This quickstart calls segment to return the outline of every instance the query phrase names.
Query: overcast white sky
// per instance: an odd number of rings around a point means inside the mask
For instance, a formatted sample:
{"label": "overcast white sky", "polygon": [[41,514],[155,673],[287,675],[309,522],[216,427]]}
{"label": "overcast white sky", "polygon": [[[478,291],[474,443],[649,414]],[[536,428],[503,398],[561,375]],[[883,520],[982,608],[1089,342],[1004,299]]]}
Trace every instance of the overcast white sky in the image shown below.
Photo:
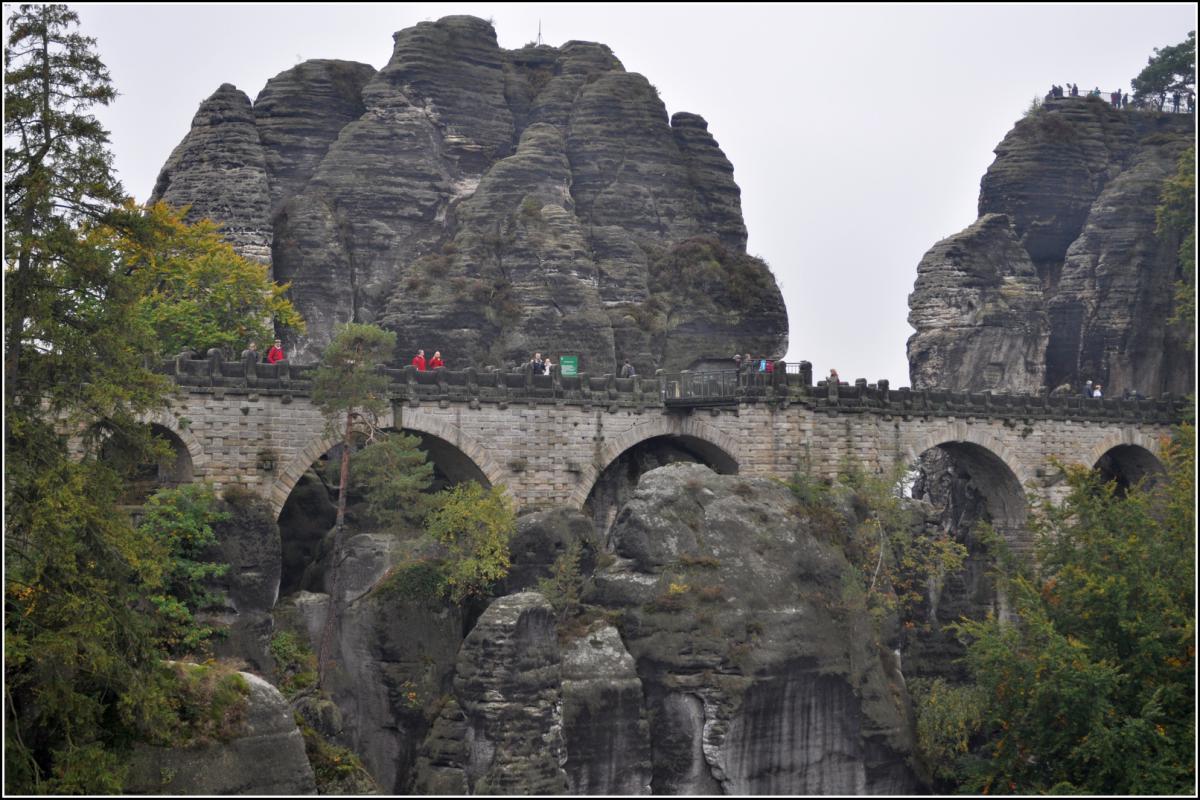
{"label": "overcast white sky", "polygon": [[682,110],[700,114],[734,166],[749,236],[749,251],[768,261],[783,289],[790,316],[790,360],[810,359],[818,376],[836,366],[844,379],[888,377],[894,386],[907,385],[907,300],[921,255],[936,242],[975,221],[979,181],[993,159],[992,150],[1036,96],[1044,95],[1052,83],[1126,90],[1155,47],[1177,44],[1197,25],[1194,4],[1127,5],[845,6],[754,4],[668,5],[456,4],[393,3],[378,5],[76,5],[84,33],[94,37],[121,97],[98,114],[111,132],[116,166],[128,192],[145,201],[164,159],[187,132],[198,104],[224,82],[233,83],[254,99],[269,78],[307,58],[338,58],[383,66],[391,55],[393,31],[455,13],[493,19],[502,48],[517,48],[536,38],[540,21],[543,41],[556,46],[573,39],[607,43],[629,71],[642,73],[658,88],[670,114]]}

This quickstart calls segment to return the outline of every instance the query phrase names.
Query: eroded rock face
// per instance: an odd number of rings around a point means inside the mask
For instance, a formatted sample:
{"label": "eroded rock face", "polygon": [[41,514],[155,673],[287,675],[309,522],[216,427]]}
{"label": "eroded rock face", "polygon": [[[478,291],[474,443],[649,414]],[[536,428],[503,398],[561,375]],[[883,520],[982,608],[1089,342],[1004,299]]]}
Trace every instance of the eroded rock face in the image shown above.
{"label": "eroded rock face", "polygon": [[452,702],[445,705],[418,760],[416,790],[419,794],[452,791],[479,794],[563,794],[569,786],[563,766],[566,756],[562,734],[561,660],[553,611],[548,602],[537,592],[524,592],[497,599],[489,606],[465,640],[457,659]]}
{"label": "eroded rock face", "polygon": [[1078,390],[1087,379],[1103,384],[1109,397],[1132,389],[1148,395],[1191,391],[1195,368],[1185,349],[1186,332],[1166,323],[1173,312],[1178,243],[1155,236],[1155,214],[1165,179],[1176,173],[1178,157],[1194,138],[1194,121],[1190,115],[1119,112],[1096,98],[1064,98],[1048,101],[1040,112],[1019,121],[996,150],[996,158],[981,182],[978,221],[962,233],[938,243],[923,257],[910,303],[910,322],[917,331],[908,342],[910,373],[913,387],[1034,392],[1066,384]]}
{"label": "eroded rock face", "polygon": [[909,764],[913,743],[907,696],[894,652],[895,642],[877,648],[866,608],[843,599],[843,580],[850,566],[839,548],[819,540],[788,512],[793,502],[786,488],[768,481],[718,475],[701,465],[675,464],[648,473],[618,517],[610,537],[619,561],[596,574],[593,602],[622,611],[621,632],[643,683],[650,729],[654,793],[807,794],[905,793],[918,786]]}
{"label": "eroded rock face", "polygon": [[572,794],[609,795],[649,794],[652,773],[649,727],[643,702],[642,686],[634,660],[625,647],[617,630],[606,623],[596,623],[566,647],[562,660],[563,730],[568,757],[565,766]]}
{"label": "eroded rock face", "polygon": [[[786,348],[786,315],[780,293],[765,263],[745,255],[746,233],[732,167],[699,115],[681,112],[671,117],[646,77],[626,72],[607,46],[582,42],[502,50],[490,23],[458,15],[397,32],[392,59],[378,73],[365,64],[326,60],[305,62],[271,79],[251,107],[245,94],[225,85],[201,107],[191,131],[165,164],[153,197],[176,205],[193,204],[193,214],[216,218],[243,252],[271,263],[275,279],[292,283],[292,298],[308,323],[308,334],[288,347],[296,363],[315,362],[338,323],[377,322],[398,332],[396,364],[407,363],[416,348],[441,349],[450,367],[516,365],[536,350],[579,355],[581,370],[612,373],[627,356],[644,375],[656,368],[681,369],[702,358],[725,358],[733,350],[781,356]],[[695,275],[661,274],[663,261],[684,243],[699,238],[711,244]],[[687,283],[703,284],[704,304],[682,295]]]}
{"label": "eroded rock face", "polygon": [[275,687],[255,675],[240,673],[249,686],[243,732],[229,741],[185,748],[139,747],[135,752],[125,790],[133,794],[248,795],[296,795],[317,793],[313,772],[306,755],[304,742],[287,702]]}
{"label": "eroded rock face", "polygon": [[202,103],[193,120],[190,132],[172,153],[160,171],[151,200],[162,200],[175,207],[191,206],[186,218],[190,223],[206,217],[220,223],[222,232],[244,256],[269,264],[271,259],[270,195],[266,161],[249,98],[232,84],[224,84]]}
{"label": "eroded rock face", "polygon": [[922,259],[910,304],[909,323],[918,331],[908,341],[910,367],[914,376],[922,376],[918,388],[933,386],[961,391],[986,386],[996,392],[1034,392],[1044,384],[1044,356],[1049,337],[1049,326],[1037,271],[1023,247],[1008,216],[988,213],[966,230],[935,245]]}
{"label": "eroded rock face", "polygon": [[274,627],[271,612],[279,596],[281,577],[281,557],[280,532],[269,506],[258,497],[246,493],[226,497],[222,506],[231,516],[213,527],[219,544],[209,558],[230,566],[226,574],[212,581],[213,585],[225,598],[224,608],[210,613],[216,622],[226,626],[226,635],[214,641],[214,655],[241,659],[263,674],[271,674],[274,665],[269,646]]}

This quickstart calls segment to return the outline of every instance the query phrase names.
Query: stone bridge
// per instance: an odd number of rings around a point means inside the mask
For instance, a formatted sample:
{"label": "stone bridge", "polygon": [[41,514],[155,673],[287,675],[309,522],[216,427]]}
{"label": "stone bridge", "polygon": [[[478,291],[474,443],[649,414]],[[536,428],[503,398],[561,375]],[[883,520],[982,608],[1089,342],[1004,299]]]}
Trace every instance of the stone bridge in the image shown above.
{"label": "stone bridge", "polygon": [[[1053,460],[1101,467],[1130,482],[1161,468],[1157,459],[1162,440],[1184,412],[1179,399],[1134,400],[893,390],[886,381],[813,385],[811,367],[803,362],[770,374],[694,373],[623,379],[610,375],[547,376],[502,372],[389,369],[392,404],[383,426],[419,434],[432,460],[448,478],[505,486],[520,506],[585,505],[601,477],[625,455],[654,442],[666,442],[723,473],[786,477],[802,469],[830,477],[851,463],[876,474],[910,463],[936,446],[954,453],[980,488],[998,525],[1015,531],[1024,528],[1029,493],[1054,498],[1064,488]],[[207,360],[185,354],[161,366],[178,384],[168,409],[148,421],[175,446],[174,480],[207,480],[219,486],[240,484],[266,498],[278,515],[301,476],[338,442],[309,398],[313,367],[222,361],[215,351]]]}

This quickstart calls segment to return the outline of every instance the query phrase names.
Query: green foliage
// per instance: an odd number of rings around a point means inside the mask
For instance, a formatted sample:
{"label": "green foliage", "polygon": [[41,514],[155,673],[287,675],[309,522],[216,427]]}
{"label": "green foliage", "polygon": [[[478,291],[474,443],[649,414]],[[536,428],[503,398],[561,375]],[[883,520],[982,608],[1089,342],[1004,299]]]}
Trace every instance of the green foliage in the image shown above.
{"label": "green foliage", "polygon": [[373,591],[382,597],[393,597],[411,601],[422,601],[428,603],[439,603],[447,596],[448,588],[444,565],[441,561],[427,560],[417,560],[397,564],[381,579]]}
{"label": "green foliage", "polygon": [[188,347],[202,354],[213,346],[236,354],[250,341],[257,341],[262,352],[275,335],[274,327],[304,333],[304,321],[285,295],[289,285],[278,285],[269,279],[267,267],[241,256],[220,234],[217,223],[205,219],[191,226],[184,222],[185,211],[176,212],[160,202],[141,209],[127,203],[125,210],[131,216],[140,218],[138,226],[100,226],[90,231],[89,240],[95,247],[111,250],[138,286],[140,297],[137,307],[138,322],[152,330],[159,356],[173,355]]}
{"label": "green foliage", "polygon": [[368,446],[354,454],[350,464],[350,487],[363,495],[365,512],[372,522],[385,530],[401,531],[418,527],[430,508],[431,498],[426,492],[432,483],[433,464],[426,461],[426,454],[418,448],[419,437],[399,433],[379,434]]}
{"label": "green foliage", "polygon": [[1196,179],[1195,148],[1194,144],[1179,157],[1177,173],[1164,182],[1160,205],[1156,209],[1156,234],[1165,242],[1171,244],[1178,242],[1178,259],[1180,279],[1176,282],[1175,306],[1169,322],[1180,326],[1186,333],[1190,345],[1194,349],[1194,333],[1196,317],[1195,250],[1196,252],[1195,207],[1196,202],[1195,185]]}
{"label": "green foliage", "polygon": [[223,597],[206,586],[207,580],[227,574],[229,565],[205,560],[206,554],[219,543],[211,525],[230,519],[230,513],[219,510],[212,488],[203,484],[190,484],[179,488],[158,490],[145,504],[139,531],[159,545],[166,552],[166,569],[161,590],[149,596],[157,611],[159,646],[175,656],[200,651],[217,631],[196,621],[196,612],[221,603]]}
{"label": "green foliage", "polygon": [[909,683],[909,690],[915,706],[921,710],[917,720],[918,750],[933,776],[940,780],[954,780],[963,762],[969,758],[971,737],[979,729],[987,699],[983,690],[976,686],[956,686],[938,677],[931,681],[915,679]]}
{"label": "green foliage", "polygon": [[347,794],[351,795],[380,794],[380,789],[359,758],[351,749],[331,744],[297,712],[295,720],[304,740],[307,759],[312,767],[318,794]]}
{"label": "green foliage", "polygon": [[478,484],[469,481],[440,494],[437,508],[427,517],[426,528],[432,537],[447,547],[446,580],[452,601],[460,602],[471,596],[483,595],[494,582],[506,576],[510,565],[508,544],[517,523],[512,502],[504,493],[501,486],[485,490]]}
{"label": "green foliage", "polygon": [[396,341],[395,334],[372,325],[350,323],[338,328],[331,343],[326,349],[314,377],[312,399],[330,421],[331,429],[340,433],[341,424],[349,414],[371,421],[388,408],[388,383],[386,375],[378,370],[388,362],[394,350]]}
{"label": "green foliage", "polygon": [[[123,191],[111,172],[106,133],[89,110],[116,97],[105,68],[93,51],[95,42],[75,31],[79,18],[63,5],[25,6],[11,14],[5,54],[5,276],[4,281],[5,323],[5,790],[16,793],[117,792],[122,779],[120,751],[159,713],[165,700],[157,670],[153,612],[141,601],[165,579],[165,553],[118,509],[124,475],[98,458],[101,441],[117,435],[136,465],[152,453],[149,431],[137,417],[161,405],[169,382],[145,369],[142,357],[154,351],[152,337],[136,317],[137,287],[110,252],[94,246],[80,231],[82,223],[137,224],[122,212]],[[69,456],[64,436],[48,422],[54,419],[82,434],[80,458]]]}
{"label": "green foliage", "polygon": [[167,675],[169,715],[164,715],[154,729],[149,731],[155,744],[173,747],[186,747],[230,740],[243,732],[250,688],[245,678],[230,666],[225,664],[201,665],[177,662],[171,662],[163,667]]}
{"label": "green foliage", "polygon": [[290,699],[314,687],[316,683],[316,657],[301,637],[290,631],[279,631],[272,636],[269,648],[275,663],[275,684],[286,699]]}
{"label": "green foliage", "polygon": [[1154,55],[1148,59],[1148,65],[1130,82],[1136,100],[1156,100],[1161,109],[1168,92],[1179,91],[1184,94],[1195,86],[1195,31],[1190,31],[1186,39],[1178,44],[1162,48],[1154,48]]}
{"label": "green foliage", "polygon": [[[10,792],[108,791],[120,777],[109,771],[113,751],[131,740],[161,700],[153,680],[159,654],[153,646],[154,619],[137,608],[148,587],[160,587],[165,564],[160,545],[136,529],[115,506],[121,491],[121,477],[94,459],[72,464],[63,454],[49,453],[33,476],[20,469],[19,483],[10,476],[6,487],[5,582],[5,788]],[[7,468],[14,469],[14,458],[29,459],[20,449],[10,447]]]}
{"label": "green foliage", "polygon": [[868,475],[852,465],[843,466],[838,485],[830,486],[799,472],[787,484],[798,502],[791,513],[809,520],[815,535],[842,547],[852,567],[843,590],[843,599],[864,603],[876,612],[895,611],[912,625],[930,582],[936,577],[958,570],[965,560],[966,549],[946,532],[931,533],[922,527],[896,491],[899,475],[884,476]]}
{"label": "green foliage", "polygon": [[981,715],[946,716],[939,728],[961,725],[981,742],[952,765],[955,777],[967,791],[1018,793],[1187,794],[1194,783],[1195,609],[1194,597],[1195,465],[1194,429],[1184,425],[1176,441],[1164,450],[1168,475],[1151,486],[1137,486],[1122,495],[1085,467],[1067,468],[1068,495],[1062,506],[1041,508],[1037,520],[1039,574],[1009,579],[1006,590],[1018,621],[1008,624],[992,619],[960,623],[958,632],[969,640],[966,662],[985,703]]}
{"label": "green foliage", "polygon": [[551,568],[551,575],[538,581],[538,590],[554,608],[561,623],[583,613],[582,597],[585,583],[581,570],[583,547],[581,542],[574,540],[555,560]]}

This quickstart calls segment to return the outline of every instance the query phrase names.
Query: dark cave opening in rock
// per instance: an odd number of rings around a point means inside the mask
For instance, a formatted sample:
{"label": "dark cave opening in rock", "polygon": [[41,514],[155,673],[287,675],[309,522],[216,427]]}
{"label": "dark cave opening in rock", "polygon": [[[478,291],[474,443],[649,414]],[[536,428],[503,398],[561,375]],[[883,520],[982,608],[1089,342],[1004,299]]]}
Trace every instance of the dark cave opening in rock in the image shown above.
{"label": "dark cave opening in rock", "polygon": [[944,442],[922,453],[914,464],[916,475],[910,495],[931,505],[927,520],[967,549],[962,568],[927,587],[927,597],[917,611],[923,618],[912,621],[914,626],[904,639],[904,669],[906,677],[936,677],[966,679],[965,669],[959,660],[963,653],[961,642],[944,628],[962,617],[980,619],[989,613],[1003,614],[1003,601],[992,574],[997,553],[983,532],[988,527],[1018,559],[1032,558],[1032,540],[1026,525],[1028,509],[1024,490],[1015,474],[1002,458],[984,447],[969,442]]}
{"label": "dark cave opening in rock", "polygon": [[[278,522],[281,536],[282,562],[280,598],[298,591],[324,592],[327,538],[336,521],[337,487],[342,445],[338,443],[320,456],[297,482],[280,512]],[[481,469],[464,453],[451,443],[431,434],[405,429],[399,432],[418,437],[418,447],[433,466],[432,482],[426,492],[432,494],[465,482],[476,482],[489,489],[491,484]],[[354,512],[355,496],[354,492],[348,497],[347,528],[352,529],[357,525]]]}
{"label": "dark cave opening in rock", "polygon": [[1151,452],[1137,445],[1120,445],[1112,448],[1103,454],[1093,467],[1101,476],[1105,483],[1115,482],[1118,496],[1122,496],[1139,483],[1150,485],[1164,473],[1164,466]]}
{"label": "dark cave opening in rock", "polygon": [[604,541],[618,511],[630,498],[642,475],[656,468],[679,462],[704,464],[720,474],[737,474],[739,470],[738,462],[720,447],[697,437],[682,435],[664,435],[647,439],[627,449],[605,467],[594,484],[584,505],[584,513],[592,520],[599,540]]}

